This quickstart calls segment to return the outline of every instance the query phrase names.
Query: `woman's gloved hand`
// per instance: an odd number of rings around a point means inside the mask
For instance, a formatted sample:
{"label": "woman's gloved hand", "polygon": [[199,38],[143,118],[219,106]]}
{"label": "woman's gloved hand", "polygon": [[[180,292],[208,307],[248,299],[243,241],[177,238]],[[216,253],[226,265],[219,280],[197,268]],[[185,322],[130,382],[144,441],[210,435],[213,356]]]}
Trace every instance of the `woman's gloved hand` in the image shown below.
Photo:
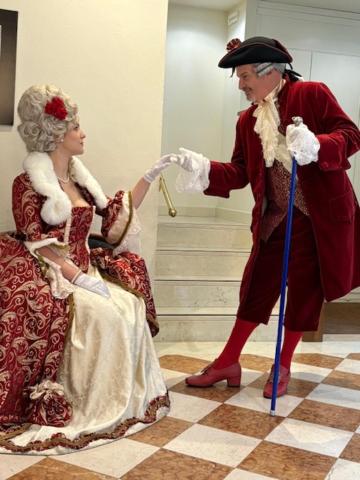
{"label": "woman's gloved hand", "polygon": [[174,154],[168,154],[163,156],[151,167],[151,168],[146,171],[143,177],[148,183],[152,183],[164,169],[165,169],[170,165],[175,162],[175,158],[178,156]]}
{"label": "woman's gloved hand", "polygon": [[81,272],[76,275],[72,281],[72,283],[80,287],[93,292],[106,298],[110,298],[110,292],[107,286],[103,281]]}
{"label": "woman's gloved hand", "polygon": [[305,124],[301,123],[298,125],[291,124],[287,126],[286,133],[286,143],[288,149],[299,165],[303,166],[313,162],[318,162],[318,152],[320,148],[320,144],[313,132],[311,132]]}

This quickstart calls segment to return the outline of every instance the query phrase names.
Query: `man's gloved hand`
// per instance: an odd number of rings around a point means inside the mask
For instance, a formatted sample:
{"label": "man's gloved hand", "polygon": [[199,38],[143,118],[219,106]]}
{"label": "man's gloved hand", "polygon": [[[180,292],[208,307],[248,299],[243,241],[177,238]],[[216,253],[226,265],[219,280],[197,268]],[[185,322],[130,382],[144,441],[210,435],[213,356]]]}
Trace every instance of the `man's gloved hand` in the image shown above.
{"label": "man's gloved hand", "polygon": [[110,298],[110,292],[107,285],[102,281],[82,272],[76,276],[72,283],[80,287],[93,292],[102,296],[106,298]]}
{"label": "man's gloved hand", "polygon": [[287,126],[286,135],[286,141],[287,147],[291,154],[296,160],[298,164],[302,166],[318,160],[318,152],[320,148],[320,144],[313,132],[311,132],[305,124],[301,123],[298,125],[291,124]]}
{"label": "man's gloved hand", "polygon": [[167,154],[167,155],[162,156],[151,168],[146,171],[143,178],[149,183],[152,183],[157,177],[160,173],[170,165],[175,162],[176,157],[178,157],[178,155],[171,154]]}
{"label": "man's gloved hand", "polygon": [[180,155],[177,155],[174,162],[184,170],[180,172],[175,183],[176,190],[180,193],[185,192],[189,192],[193,193],[198,192],[203,192],[209,185],[210,160],[201,154],[184,148],[180,148]]}
{"label": "man's gloved hand", "polygon": [[194,172],[198,170],[202,169],[208,165],[210,161],[206,157],[199,153],[181,147],[179,150],[181,152],[180,155],[176,155],[174,162],[188,172]]}

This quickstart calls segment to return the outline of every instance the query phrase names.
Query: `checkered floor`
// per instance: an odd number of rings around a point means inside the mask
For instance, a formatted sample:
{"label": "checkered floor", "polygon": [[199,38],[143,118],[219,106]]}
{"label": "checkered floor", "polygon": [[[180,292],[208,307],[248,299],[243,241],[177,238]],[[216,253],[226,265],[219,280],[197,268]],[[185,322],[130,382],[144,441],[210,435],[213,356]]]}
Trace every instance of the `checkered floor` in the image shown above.
{"label": "checkered floor", "polygon": [[163,348],[158,346],[160,361],[170,392],[172,402],[170,415],[156,424],[130,437],[96,448],[62,456],[47,457],[0,455],[0,480],[92,479],[157,480],[187,479],[236,480],[351,480],[360,478],[360,345],[352,342],[321,344],[302,344],[294,358],[289,394],[277,400],[276,417],[269,416],[270,401],[262,398],[262,388],[272,363],[271,354],[273,346],[254,342],[241,359],[243,374],[241,389],[226,387],[225,383],[206,389],[189,388],[184,383],[184,377],[204,367],[214,355],[208,344],[187,345],[181,350],[176,344]]}

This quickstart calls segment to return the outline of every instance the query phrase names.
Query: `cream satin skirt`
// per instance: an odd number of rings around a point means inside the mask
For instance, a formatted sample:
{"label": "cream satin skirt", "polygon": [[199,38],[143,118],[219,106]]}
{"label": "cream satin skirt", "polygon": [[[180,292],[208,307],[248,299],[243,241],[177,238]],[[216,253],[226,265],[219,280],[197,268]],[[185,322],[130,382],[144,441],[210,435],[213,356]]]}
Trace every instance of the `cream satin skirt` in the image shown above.
{"label": "cream satin skirt", "polygon": [[[75,444],[83,448],[93,447],[115,440],[111,438],[99,438],[124,424],[123,432],[115,438],[130,435],[148,426],[149,419],[145,416],[150,402],[159,397],[167,395],[167,390],[164,382],[148,325],[145,316],[145,305],[143,300],[115,284],[107,282],[112,297],[108,299],[78,287],[74,294],[74,317],[68,335],[58,382],[64,387],[66,398],[72,403],[73,415],[68,426],[59,428],[34,425],[11,441],[16,445],[25,445],[37,441],[49,443],[49,448],[39,451],[31,450],[29,454],[47,455],[68,453],[73,451]],[[55,434],[60,434],[70,441],[68,446],[52,446],[51,437]],[[168,407],[159,404],[155,409],[156,421],[168,413]],[[126,422],[130,419],[134,424],[127,428]],[[9,453],[9,451],[1,448],[0,453]],[[95,269],[92,274],[101,277]],[[95,438],[87,443],[93,434]],[[85,438],[85,446],[81,441]],[[133,419],[139,420],[136,424]]]}

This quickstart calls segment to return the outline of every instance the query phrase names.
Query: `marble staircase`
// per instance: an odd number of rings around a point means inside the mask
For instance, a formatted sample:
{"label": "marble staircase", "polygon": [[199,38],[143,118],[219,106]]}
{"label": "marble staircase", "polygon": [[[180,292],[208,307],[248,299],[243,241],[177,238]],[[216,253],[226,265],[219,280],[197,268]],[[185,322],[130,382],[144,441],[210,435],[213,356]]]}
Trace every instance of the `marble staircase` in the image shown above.
{"label": "marble staircase", "polygon": [[[161,329],[156,341],[225,341],[232,329],[238,304],[239,288],[244,267],[250,252],[251,244],[250,226],[214,217],[177,217],[159,216],[159,221],[155,271],[154,294]],[[275,340],[277,317],[275,310],[267,327],[260,326],[252,336],[252,340],[267,341]]]}

